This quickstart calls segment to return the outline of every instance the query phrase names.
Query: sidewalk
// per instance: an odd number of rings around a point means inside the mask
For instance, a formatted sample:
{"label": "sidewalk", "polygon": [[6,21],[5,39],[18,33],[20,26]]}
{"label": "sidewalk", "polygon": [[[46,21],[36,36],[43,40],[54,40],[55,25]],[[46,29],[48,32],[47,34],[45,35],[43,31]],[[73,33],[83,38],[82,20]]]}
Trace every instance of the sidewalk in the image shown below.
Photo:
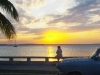
{"label": "sidewalk", "polygon": [[59,70],[55,67],[57,66],[45,65],[0,65],[0,70],[39,70],[52,71],[57,71]]}

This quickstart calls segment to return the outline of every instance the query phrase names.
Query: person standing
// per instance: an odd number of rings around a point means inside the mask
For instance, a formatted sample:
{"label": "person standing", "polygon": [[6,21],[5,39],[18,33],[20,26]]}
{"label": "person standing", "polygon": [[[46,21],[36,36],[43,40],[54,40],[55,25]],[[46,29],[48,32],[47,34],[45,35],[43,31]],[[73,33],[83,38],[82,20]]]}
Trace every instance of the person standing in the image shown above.
{"label": "person standing", "polygon": [[62,56],[62,50],[60,46],[58,46],[57,49],[56,54],[58,55],[56,55],[58,62]]}

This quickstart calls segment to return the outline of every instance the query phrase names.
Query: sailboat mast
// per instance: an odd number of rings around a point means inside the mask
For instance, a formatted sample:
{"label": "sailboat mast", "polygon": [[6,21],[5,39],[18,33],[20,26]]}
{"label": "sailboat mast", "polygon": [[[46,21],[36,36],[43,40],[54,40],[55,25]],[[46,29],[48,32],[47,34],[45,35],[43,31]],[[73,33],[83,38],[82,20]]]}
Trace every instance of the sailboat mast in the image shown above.
{"label": "sailboat mast", "polygon": [[17,47],[16,42],[16,37],[15,39],[15,43],[14,47]]}

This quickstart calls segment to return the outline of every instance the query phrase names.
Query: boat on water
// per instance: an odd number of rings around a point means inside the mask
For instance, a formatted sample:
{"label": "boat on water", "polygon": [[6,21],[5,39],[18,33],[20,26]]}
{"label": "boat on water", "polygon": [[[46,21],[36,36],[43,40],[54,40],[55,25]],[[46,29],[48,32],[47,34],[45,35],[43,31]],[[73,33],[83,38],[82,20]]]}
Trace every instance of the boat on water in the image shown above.
{"label": "boat on water", "polygon": [[13,47],[17,47],[16,41],[15,39],[15,43]]}
{"label": "boat on water", "polygon": [[15,47],[17,47],[17,45],[12,46]]}

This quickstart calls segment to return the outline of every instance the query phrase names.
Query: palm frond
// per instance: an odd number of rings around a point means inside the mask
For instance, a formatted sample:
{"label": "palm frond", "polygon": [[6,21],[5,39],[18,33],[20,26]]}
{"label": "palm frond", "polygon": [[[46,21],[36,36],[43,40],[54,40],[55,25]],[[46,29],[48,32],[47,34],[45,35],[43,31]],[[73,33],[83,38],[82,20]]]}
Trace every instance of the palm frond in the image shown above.
{"label": "palm frond", "polygon": [[12,17],[17,21],[19,21],[19,17],[17,11],[14,6],[10,1],[6,0],[0,0],[0,7],[8,13],[11,14]]}
{"label": "palm frond", "polygon": [[9,21],[9,19],[8,21],[4,15],[0,13],[0,28],[3,33],[8,39],[12,39],[15,38],[16,34],[15,30],[13,26]]}

